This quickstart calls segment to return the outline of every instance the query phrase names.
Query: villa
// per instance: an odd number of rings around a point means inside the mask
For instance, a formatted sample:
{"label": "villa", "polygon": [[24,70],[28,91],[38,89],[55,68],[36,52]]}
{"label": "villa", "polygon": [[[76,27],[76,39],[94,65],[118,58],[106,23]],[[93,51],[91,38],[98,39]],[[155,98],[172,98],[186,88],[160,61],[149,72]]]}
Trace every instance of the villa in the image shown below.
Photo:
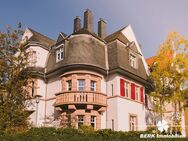
{"label": "villa", "polygon": [[97,129],[104,129],[106,128],[118,131],[133,131],[146,130],[148,126],[154,124],[151,100],[148,95],[151,89],[151,85],[148,81],[149,71],[147,63],[143,55],[140,45],[135,36],[131,26],[129,25],[109,35],[106,34],[106,23],[102,18],[98,22],[98,33],[94,33],[94,21],[92,12],[87,9],[84,13],[84,21],[82,26],[80,17],[77,16],[74,20],[73,29],[73,34],[67,35],[61,31],[56,41],[53,40],[29,28],[26,29],[23,38],[27,40],[28,44],[26,46],[30,54],[30,62],[29,66],[32,71],[33,77],[32,81],[30,83],[31,88],[29,90],[35,104],[28,109],[31,111],[30,119],[31,123],[36,126],[58,126],[66,127],[71,126],[77,128],[82,125],[90,125]]}

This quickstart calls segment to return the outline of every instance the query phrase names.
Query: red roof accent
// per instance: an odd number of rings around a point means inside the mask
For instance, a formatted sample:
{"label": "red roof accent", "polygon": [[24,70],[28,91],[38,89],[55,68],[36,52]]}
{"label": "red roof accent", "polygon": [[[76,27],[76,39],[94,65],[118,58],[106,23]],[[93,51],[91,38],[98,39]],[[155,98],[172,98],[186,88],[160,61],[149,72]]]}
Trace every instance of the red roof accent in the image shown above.
{"label": "red roof accent", "polygon": [[[146,61],[149,67],[150,66],[154,63],[154,61],[156,56],[152,56],[152,57],[146,59]],[[168,58],[173,58],[174,55],[173,50],[172,52],[168,52],[164,53],[167,55],[164,55]]]}
{"label": "red roof accent", "polygon": [[153,64],[154,60],[154,55],[153,57],[147,58],[146,61],[149,66]]}

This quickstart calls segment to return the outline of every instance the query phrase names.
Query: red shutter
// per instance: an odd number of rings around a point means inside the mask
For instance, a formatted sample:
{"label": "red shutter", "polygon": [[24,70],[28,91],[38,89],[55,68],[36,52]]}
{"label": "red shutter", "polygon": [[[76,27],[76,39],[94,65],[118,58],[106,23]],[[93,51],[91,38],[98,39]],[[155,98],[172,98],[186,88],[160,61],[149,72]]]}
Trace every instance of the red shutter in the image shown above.
{"label": "red shutter", "polygon": [[133,83],[131,83],[131,99],[135,100],[135,84]]}
{"label": "red shutter", "polygon": [[144,102],[144,96],[143,91],[143,87],[140,87],[140,92],[141,102]]}
{"label": "red shutter", "polygon": [[120,94],[121,96],[125,96],[125,92],[124,85],[125,81],[122,79],[120,79]]}

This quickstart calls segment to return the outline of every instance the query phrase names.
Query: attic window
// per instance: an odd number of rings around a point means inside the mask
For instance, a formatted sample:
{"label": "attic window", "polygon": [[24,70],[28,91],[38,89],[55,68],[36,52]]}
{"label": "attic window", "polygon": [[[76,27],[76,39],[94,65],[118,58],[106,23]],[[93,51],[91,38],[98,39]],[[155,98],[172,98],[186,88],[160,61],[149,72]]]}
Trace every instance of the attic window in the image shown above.
{"label": "attic window", "polygon": [[56,62],[58,62],[64,59],[64,47],[61,47],[57,49],[56,52]]}
{"label": "attic window", "polygon": [[130,65],[134,68],[136,68],[137,65],[135,64],[137,64],[136,59],[136,55],[135,55],[131,53],[129,57],[129,61]]}

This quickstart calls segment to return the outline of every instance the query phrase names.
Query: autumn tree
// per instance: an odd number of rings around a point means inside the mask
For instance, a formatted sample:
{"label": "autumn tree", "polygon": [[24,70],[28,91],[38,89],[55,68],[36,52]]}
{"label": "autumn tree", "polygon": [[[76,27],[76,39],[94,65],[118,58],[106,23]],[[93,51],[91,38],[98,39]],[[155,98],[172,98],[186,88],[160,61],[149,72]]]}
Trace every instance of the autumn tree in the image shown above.
{"label": "autumn tree", "polygon": [[156,101],[156,107],[155,107],[157,114],[158,112],[162,121],[163,117],[163,113],[165,109],[165,105],[169,103],[173,104],[175,110],[174,117],[175,121],[174,122],[175,125],[180,124],[177,119],[177,112],[178,110],[181,116],[181,114],[182,106],[185,105],[188,94],[188,86],[186,86],[188,82],[188,40],[176,32],[171,32],[168,36],[166,40],[160,47],[157,54],[153,59],[153,63],[150,67],[151,71],[150,78],[152,80],[154,88],[153,92],[151,94],[154,98]]}
{"label": "autumn tree", "polygon": [[23,32],[20,25],[19,25],[18,29],[15,30],[9,27],[2,31],[0,31],[0,131],[11,133],[19,132],[20,131],[24,131],[28,126],[28,113],[26,107],[26,102],[28,99],[28,95],[26,91],[26,88],[29,77],[29,72],[26,68],[28,63],[28,54],[26,51],[25,47],[25,43],[21,40]]}

